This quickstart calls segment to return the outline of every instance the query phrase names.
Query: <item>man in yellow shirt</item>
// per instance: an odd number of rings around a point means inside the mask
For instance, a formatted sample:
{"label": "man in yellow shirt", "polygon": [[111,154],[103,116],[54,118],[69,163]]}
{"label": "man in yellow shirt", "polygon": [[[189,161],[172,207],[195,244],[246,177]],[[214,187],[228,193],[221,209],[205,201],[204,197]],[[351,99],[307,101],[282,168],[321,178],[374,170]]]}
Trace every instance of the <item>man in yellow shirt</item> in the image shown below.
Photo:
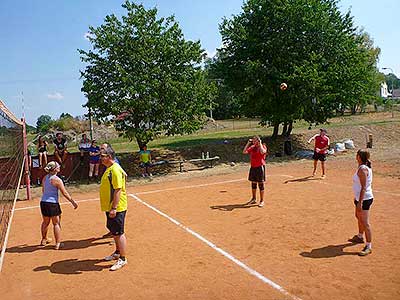
{"label": "man in yellow shirt", "polygon": [[127,208],[126,179],[126,172],[122,169],[120,165],[115,162],[115,151],[109,146],[106,148],[101,150],[101,162],[107,168],[102,176],[100,186],[100,198],[101,210],[106,213],[107,221],[107,229],[111,232],[115,242],[116,248],[115,252],[105,258],[106,261],[117,260],[117,262],[109,269],[112,271],[118,270],[127,264],[126,253],[126,249],[127,243],[124,231],[124,225]]}

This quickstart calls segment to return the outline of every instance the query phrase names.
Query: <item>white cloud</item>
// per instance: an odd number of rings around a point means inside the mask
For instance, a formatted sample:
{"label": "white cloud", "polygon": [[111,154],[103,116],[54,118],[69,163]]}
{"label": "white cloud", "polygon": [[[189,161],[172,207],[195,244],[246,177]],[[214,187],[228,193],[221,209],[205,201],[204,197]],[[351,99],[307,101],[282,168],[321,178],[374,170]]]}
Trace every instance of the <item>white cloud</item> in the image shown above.
{"label": "white cloud", "polygon": [[93,36],[88,32],[86,32],[83,37],[85,37],[83,38],[89,41],[89,38]]}
{"label": "white cloud", "polygon": [[207,57],[212,58],[217,54],[217,53],[216,49],[212,51],[211,51],[207,49],[206,52]]}
{"label": "white cloud", "polygon": [[47,98],[49,99],[56,100],[60,100],[64,98],[64,96],[59,92],[53,92],[55,93],[51,93],[47,94]]}

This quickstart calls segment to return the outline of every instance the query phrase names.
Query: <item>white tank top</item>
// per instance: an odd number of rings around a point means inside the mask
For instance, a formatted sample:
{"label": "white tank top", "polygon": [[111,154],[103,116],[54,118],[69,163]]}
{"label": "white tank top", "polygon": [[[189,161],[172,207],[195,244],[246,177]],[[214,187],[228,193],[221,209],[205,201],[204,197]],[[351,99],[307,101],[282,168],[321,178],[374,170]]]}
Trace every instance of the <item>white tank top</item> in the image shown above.
{"label": "white tank top", "polygon": [[360,195],[361,187],[360,179],[357,173],[359,169],[367,169],[368,173],[366,180],[365,192],[364,195],[363,200],[373,199],[372,186],[372,181],[373,177],[372,173],[372,169],[365,165],[361,165],[356,171],[354,175],[353,176],[353,189],[355,200],[359,200]]}

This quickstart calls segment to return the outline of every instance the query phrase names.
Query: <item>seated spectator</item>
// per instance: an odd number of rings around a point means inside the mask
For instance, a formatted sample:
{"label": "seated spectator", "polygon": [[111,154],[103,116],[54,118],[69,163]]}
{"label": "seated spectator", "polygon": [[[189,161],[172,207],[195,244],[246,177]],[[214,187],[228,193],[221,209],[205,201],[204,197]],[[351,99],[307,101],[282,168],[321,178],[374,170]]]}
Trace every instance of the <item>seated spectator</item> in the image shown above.
{"label": "seated spectator", "polygon": [[81,164],[83,161],[85,152],[86,153],[88,153],[91,146],[91,143],[89,139],[88,139],[86,134],[82,134],[82,139],[81,139],[79,144],[78,147],[80,151],[80,158]]}
{"label": "seated spectator", "polygon": [[139,152],[140,160],[140,165],[139,165],[142,169],[142,177],[151,176],[153,175],[150,173],[150,167],[152,166],[151,161],[151,154],[150,150],[147,150],[147,146],[145,144]]}
{"label": "seated spectator", "polygon": [[47,153],[48,149],[47,148],[48,144],[47,141],[45,141],[41,135],[39,135],[38,140],[37,146],[39,159],[39,167],[42,168],[47,165]]}
{"label": "seated spectator", "polygon": [[96,140],[93,140],[89,149],[89,182],[90,182],[94,175],[96,182],[99,174],[100,154],[100,147],[96,145]]}
{"label": "seated spectator", "polygon": [[53,140],[53,142],[55,149],[54,154],[56,158],[56,159],[60,164],[62,167],[65,161],[66,161],[68,152],[67,151],[67,142],[65,138],[63,137],[63,133],[60,132],[56,134],[56,139]]}

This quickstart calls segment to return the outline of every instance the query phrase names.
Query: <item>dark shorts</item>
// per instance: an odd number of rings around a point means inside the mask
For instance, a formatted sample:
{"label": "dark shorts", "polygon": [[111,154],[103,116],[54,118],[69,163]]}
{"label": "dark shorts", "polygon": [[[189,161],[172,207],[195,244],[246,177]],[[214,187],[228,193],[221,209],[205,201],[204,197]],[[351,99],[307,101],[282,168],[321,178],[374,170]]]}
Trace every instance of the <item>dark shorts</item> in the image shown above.
{"label": "dark shorts", "polygon": [[48,217],[52,217],[61,215],[62,212],[60,207],[59,203],[55,203],[43,202],[41,200],[40,204],[41,212],[43,216]]}
{"label": "dark shorts", "polygon": [[[362,206],[362,210],[369,210],[369,209],[373,202],[373,197],[372,199],[364,200],[363,199]],[[357,205],[358,203],[358,201],[356,200],[354,200],[354,204]]]}
{"label": "dark shorts", "polygon": [[328,155],[324,154],[318,153],[314,151],[313,158],[313,160],[326,161],[326,156]]}
{"label": "dark shorts", "polygon": [[258,167],[251,167],[249,173],[248,180],[254,182],[264,182],[266,177],[266,173],[265,166],[260,166]]}
{"label": "dark shorts", "polygon": [[124,234],[124,225],[125,221],[126,211],[121,211],[123,212],[117,212],[116,216],[114,218],[110,218],[109,216],[109,212],[106,212],[107,221],[107,225],[106,225],[108,229],[112,234],[116,236]]}
{"label": "dark shorts", "polygon": [[149,162],[147,162],[145,163],[141,162],[139,166],[142,168],[146,167],[150,167],[153,165]]}

